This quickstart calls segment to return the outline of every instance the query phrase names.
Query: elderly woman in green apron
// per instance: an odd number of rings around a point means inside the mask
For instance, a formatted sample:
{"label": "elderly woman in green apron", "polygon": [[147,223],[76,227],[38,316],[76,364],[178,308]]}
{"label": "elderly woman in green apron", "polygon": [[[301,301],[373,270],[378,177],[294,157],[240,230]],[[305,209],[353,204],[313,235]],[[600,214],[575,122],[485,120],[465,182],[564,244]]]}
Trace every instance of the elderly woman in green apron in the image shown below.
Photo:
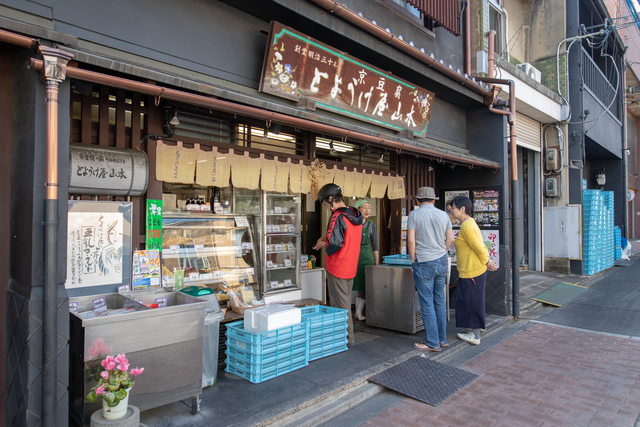
{"label": "elderly woman in green apron", "polygon": [[356,202],[354,207],[360,210],[364,218],[362,228],[362,236],[359,260],[353,286],[353,290],[358,291],[358,295],[356,299],[356,318],[361,321],[366,319],[362,313],[366,302],[365,295],[365,266],[370,265],[379,265],[379,253],[377,232],[375,223],[368,221],[371,211],[371,205],[366,199],[361,199]]}

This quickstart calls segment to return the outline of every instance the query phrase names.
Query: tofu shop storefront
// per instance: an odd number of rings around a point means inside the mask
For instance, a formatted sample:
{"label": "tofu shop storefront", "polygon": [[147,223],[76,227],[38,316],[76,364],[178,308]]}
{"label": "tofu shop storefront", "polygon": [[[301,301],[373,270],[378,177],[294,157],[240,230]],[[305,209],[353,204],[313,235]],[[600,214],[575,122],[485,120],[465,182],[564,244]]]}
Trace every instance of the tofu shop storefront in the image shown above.
{"label": "tofu shop storefront", "polygon": [[[159,249],[159,278],[137,283],[139,289],[150,286],[200,285],[214,289],[223,308],[229,303],[222,290],[232,289],[245,300],[286,301],[311,299],[325,303],[324,274],[311,275],[304,270],[323,267],[322,255],[310,249],[326,229],[327,213],[316,200],[317,190],[331,181],[342,188],[348,204],[365,197],[373,207],[371,221],[377,225],[381,256],[406,253],[406,238],[402,221],[414,207],[413,196],[421,186],[433,186],[438,193],[494,189],[498,215],[492,224],[497,232],[496,255],[503,253],[507,177],[501,167],[506,157],[503,117],[490,114],[483,103],[472,100],[467,102],[471,107],[461,115],[468,139],[481,132],[473,129],[484,122],[493,123],[500,132],[495,156],[491,150],[476,148],[487,141],[466,142],[466,149],[433,139],[427,129],[431,120],[461,108],[436,98],[437,94],[351,56],[273,21],[263,64],[260,92],[271,96],[255,102],[265,108],[210,96],[218,89],[181,79],[182,85],[163,85],[135,80],[82,62],[68,63],[72,56],[62,49],[40,48],[41,59],[31,59],[29,67],[58,82],[60,104],[68,107],[70,126],[61,126],[69,135],[58,132],[58,109],[48,104],[47,125],[51,139],[72,141],[57,146],[60,166],[67,157],[69,213],[58,239],[73,236],[72,217],[90,216],[91,204],[127,205],[121,250],[121,273],[116,281],[92,280],[91,273],[99,270],[80,251],[60,256],[48,253],[66,274],[65,288],[68,297],[74,298],[133,289],[132,261],[136,251]],[[502,291],[495,312],[506,314],[507,287],[504,270],[498,277]],[[241,312],[228,309],[221,324],[241,318]],[[50,75],[50,63],[64,70],[62,74]],[[213,250],[216,246],[233,248],[231,253]],[[198,91],[187,91],[179,86],[198,87]],[[157,406],[148,402],[141,409]],[[59,200],[67,186],[61,186]],[[502,268],[509,258],[502,256]]]}

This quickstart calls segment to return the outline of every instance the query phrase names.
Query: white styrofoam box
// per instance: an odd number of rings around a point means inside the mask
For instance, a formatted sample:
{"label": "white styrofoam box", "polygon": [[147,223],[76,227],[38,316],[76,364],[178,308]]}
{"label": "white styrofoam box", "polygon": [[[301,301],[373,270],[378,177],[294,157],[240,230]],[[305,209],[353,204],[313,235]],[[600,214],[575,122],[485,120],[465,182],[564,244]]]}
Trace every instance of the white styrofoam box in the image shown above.
{"label": "white styrofoam box", "polygon": [[271,305],[247,310],[244,313],[244,330],[248,332],[259,333],[270,331],[295,325],[301,323],[301,309],[299,308],[286,305]]}

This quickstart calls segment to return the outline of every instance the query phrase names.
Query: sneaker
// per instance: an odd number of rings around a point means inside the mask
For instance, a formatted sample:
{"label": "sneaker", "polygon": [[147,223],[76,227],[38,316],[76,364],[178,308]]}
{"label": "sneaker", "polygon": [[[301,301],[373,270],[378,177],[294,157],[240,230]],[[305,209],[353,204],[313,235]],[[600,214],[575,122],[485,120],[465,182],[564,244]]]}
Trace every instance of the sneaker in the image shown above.
{"label": "sneaker", "polygon": [[475,338],[474,332],[470,331],[468,332],[462,333],[458,333],[457,336],[460,339],[474,345],[479,345],[480,343],[480,338]]}

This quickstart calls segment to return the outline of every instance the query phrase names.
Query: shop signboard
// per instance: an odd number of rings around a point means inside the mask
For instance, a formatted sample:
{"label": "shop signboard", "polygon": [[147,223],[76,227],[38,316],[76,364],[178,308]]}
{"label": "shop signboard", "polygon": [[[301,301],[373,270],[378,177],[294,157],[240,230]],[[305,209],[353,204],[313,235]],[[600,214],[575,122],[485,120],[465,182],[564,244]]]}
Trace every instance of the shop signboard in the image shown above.
{"label": "shop signboard", "polygon": [[270,36],[263,66],[260,87],[260,91],[294,101],[309,99],[315,101],[316,107],[369,122],[399,131],[408,130],[420,136],[426,135],[434,98],[433,93],[396,77],[391,74],[350,56],[281,24],[274,21],[271,24]]}
{"label": "shop signboard", "polygon": [[146,227],[146,250],[155,250],[162,251],[162,222],[163,200],[158,200],[148,199],[147,202]]}

